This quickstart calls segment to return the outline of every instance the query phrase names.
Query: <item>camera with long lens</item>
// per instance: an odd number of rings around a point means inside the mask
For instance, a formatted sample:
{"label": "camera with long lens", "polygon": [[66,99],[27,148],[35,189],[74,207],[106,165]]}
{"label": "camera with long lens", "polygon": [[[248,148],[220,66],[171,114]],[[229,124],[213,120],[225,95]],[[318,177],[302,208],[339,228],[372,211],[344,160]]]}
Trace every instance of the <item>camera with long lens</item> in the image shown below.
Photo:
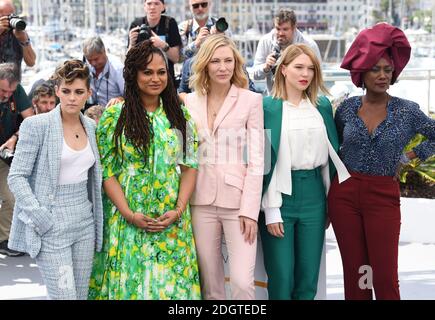
{"label": "camera with long lens", "polygon": [[213,25],[215,25],[217,31],[221,33],[223,33],[228,29],[229,25],[225,18],[224,17],[220,17],[214,24],[208,24],[206,26],[209,31]]}
{"label": "camera with long lens", "polygon": [[225,18],[223,17],[222,17],[218,19],[215,24],[216,26],[217,31],[221,32],[221,33],[225,32],[228,28],[229,26]]}
{"label": "camera with long lens", "polygon": [[15,29],[19,31],[23,31],[25,30],[27,25],[25,21],[17,15],[13,14],[12,14],[8,16],[10,28]]}
{"label": "camera with long lens", "polygon": [[150,27],[146,24],[142,24],[141,26],[140,24],[140,28],[138,32],[137,44],[143,41],[148,40],[152,37],[152,31]]}

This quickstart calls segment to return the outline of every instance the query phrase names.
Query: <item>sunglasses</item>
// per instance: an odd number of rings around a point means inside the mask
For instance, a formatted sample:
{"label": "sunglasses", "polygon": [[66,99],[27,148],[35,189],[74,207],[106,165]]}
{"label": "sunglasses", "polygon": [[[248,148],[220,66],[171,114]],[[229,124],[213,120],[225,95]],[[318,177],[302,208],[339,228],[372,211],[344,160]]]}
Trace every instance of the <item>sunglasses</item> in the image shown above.
{"label": "sunglasses", "polygon": [[203,3],[192,4],[192,8],[194,9],[198,9],[200,5],[203,8],[207,8],[208,6],[208,2],[201,2]]}

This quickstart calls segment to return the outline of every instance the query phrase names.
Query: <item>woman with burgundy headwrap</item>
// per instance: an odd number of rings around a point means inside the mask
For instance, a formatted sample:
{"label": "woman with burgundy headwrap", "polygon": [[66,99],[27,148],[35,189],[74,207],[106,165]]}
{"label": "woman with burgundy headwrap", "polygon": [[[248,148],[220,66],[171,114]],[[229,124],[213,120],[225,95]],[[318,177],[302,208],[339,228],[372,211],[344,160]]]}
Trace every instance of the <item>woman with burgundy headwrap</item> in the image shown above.
{"label": "woman with burgundy headwrap", "polygon": [[[400,228],[400,195],[399,184],[395,178],[398,167],[416,157],[424,160],[435,153],[435,121],[426,116],[420,109],[417,103],[389,95],[387,91],[397,78],[409,60],[411,48],[403,32],[397,28],[385,23],[381,23],[361,31],[345,56],[341,67],[350,70],[353,84],[366,90],[364,95],[347,99],[338,107],[335,118],[340,141],[340,156],[351,174],[351,178],[339,185],[337,179],[332,183],[328,198],[328,212],[339,246],[343,262],[345,295],[345,299],[372,299],[372,283],[377,299],[400,299],[398,279],[398,247]],[[417,132],[426,136],[427,140],[409,152],[402,153],[403,148]]]}

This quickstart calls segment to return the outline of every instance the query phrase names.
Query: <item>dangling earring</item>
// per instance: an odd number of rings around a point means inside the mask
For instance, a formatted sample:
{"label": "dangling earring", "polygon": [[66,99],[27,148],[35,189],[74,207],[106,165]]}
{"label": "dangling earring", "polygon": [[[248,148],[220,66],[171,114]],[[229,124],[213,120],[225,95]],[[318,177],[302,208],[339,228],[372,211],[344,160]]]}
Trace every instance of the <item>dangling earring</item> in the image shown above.
{"label": "dangling earring", "polygon": [[365,90],[365,84],[363,81],[362,86],[363,93]]}

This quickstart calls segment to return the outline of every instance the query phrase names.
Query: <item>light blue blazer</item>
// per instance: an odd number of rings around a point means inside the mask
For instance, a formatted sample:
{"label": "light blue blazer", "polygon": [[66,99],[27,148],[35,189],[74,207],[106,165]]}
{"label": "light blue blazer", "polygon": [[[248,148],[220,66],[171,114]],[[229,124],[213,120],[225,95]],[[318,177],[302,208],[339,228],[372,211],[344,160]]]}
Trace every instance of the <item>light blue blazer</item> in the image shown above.
{"label": "light blue blazer", "polygon": [[[27,252],[32,258],[36,257],[40,250],[42,237],[53,225],[52,208],[55,204],[57,186],[58,182],[63,141],[63,129],[61,119],[60,104],[55,109],[48,113],[34,116],[25,119],[20,127],[20,137],[17,144],[14,158],[12,162],[8,178],[8,185],[15,198],[15,204],[12,225],[8,244],[9,248],[22,252]],[[101,193],[102,185],[102,175],[99,155],[96,141],[95,130],[96,126],[93,120],[80,114],[80,118],[88,136],[90,144],[96,160],[95,165],[88,171],[88,185],[89,199],[93,205],[93,213],[95,224],[96,251],[100,251],[102,246],[103,228],[103,214]]]}

